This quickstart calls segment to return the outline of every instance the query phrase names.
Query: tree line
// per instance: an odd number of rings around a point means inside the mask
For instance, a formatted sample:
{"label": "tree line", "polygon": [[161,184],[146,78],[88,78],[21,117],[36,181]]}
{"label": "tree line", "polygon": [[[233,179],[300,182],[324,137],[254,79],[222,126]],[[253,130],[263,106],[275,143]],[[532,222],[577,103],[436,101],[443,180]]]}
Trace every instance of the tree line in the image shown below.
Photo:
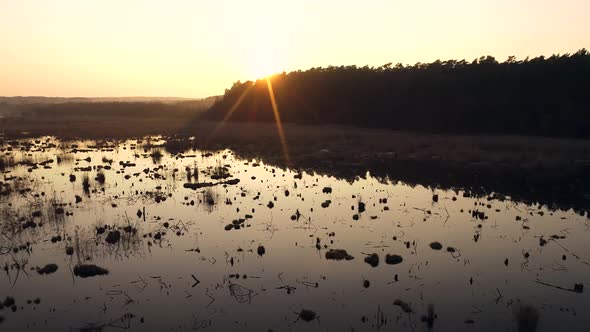
{"label": "tree line", "polygon": [[[585,48],[575,53],[517,60],[514,56],[501,63],[491,56],[480,57],[470,62],[463,60],[438,61],[408,65],[389,63],[379,67],[334,66],[277,74],[268,78],[272,86],[282,121],[304,124],[338,124],[377,128],[445,133],[469,133],[518,134],[563,137],[590,137],[590,54]],[[253,81],[237,82],[200,117],[217,121],[226,118],[231,121],[275,121],[266,78]]]}

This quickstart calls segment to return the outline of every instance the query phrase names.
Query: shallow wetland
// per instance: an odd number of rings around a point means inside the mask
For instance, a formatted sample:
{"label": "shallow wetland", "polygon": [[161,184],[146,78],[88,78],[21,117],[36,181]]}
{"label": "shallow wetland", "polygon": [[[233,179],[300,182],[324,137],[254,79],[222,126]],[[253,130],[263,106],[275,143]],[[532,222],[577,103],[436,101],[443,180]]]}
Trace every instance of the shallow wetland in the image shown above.
{"label": "shallow wetland", "polygon": [[274,166],[258,159],[243,159],[230,150],[213,151],[172,149],[163,136],[128,140],[59,140],[50,136],[34,139],[5,140],[1,148],[0,245],[0,329],[8,331],[105,331],[122,329],[149,331],[175,330],[324,331],[404,330],[497,331],[585,331],[590,322],[587,310],[590,300],[586,287],[590,277],[590,255],[587,238],[590,232],[590,220],[584,206],[567,207],[516,199],[499,193],[412,185],[367,172],[363,177],[345,178]]}

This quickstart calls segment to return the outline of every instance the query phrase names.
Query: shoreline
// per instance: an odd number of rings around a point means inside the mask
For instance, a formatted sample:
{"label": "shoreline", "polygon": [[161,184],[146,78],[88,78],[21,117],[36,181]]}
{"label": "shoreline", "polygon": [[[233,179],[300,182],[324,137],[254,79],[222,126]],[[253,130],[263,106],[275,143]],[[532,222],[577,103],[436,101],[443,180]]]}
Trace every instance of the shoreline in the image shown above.
{"label": "shoreline", "polygon": [[134,119],[131,123],[118,119],[103,119],[57,119],[53,121],[24,121],[10,125],[11,119],[5,119],[2,128],[7,139],[53,136],[63,140],[84,139],[98,140],[136,138],[152,135],[161,135],[169,138],[163,148],[170,152],[180,152],[184,149],[233,150],[238,156],[249,159],[260,159],[269,164],[320,173],[350,180],[365,176],[368,172],[375,177],[433,188],[466,190],[481,197],[495,193],[528,202],[535,202],[555,208],[566,209],[572,207],[580,211],[590,210],[590,158],[590,140],[534,137],[527,136],[467,135],[434,134],[357,128],[330,125],[310,126],[283,124],[290,164],[286,163],[276,126],[266,123],[226,123],[218,128],[218,123],[204,122],[196,124],[186,119]]}

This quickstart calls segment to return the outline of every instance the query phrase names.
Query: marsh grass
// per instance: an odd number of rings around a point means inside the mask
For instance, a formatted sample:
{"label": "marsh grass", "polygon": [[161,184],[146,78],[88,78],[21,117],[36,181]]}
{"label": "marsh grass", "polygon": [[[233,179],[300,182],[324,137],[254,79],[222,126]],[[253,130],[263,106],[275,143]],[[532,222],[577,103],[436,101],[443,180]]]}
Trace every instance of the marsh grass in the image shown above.
{"label": "marsh grass", "polygon": [[67,153],[68,152],[62,150],[60,153],[56,154],[56,163],[59,165],[65,164],[70,165],[74,163],[74,158],[73,154]]}
{"label": "marsh grass", "polygon": [[99,185],[104,186],[105,182],[106,182],[106,178],[104,173],[102,170],[98,172],[95,178],[95,180]]}
{"label": "marsh grass", "polygon": [[155,164],[160,164],[162,160],[163,156],[161,149],[157,148],[155,150],[154,148],[150,154],[151,159],[152,157],[152,162]]}
{"label": "marsh grass", "polygon": [[221,160],[217,160],[216,163],[211,172],[211,179],[216,180],[229,178],[231,176],[228,168],[224,166]]}
{"label": "marsh grass", "polygon": [[16,163],[15,162],[13,158],[8,156],[4,156],[0,157],[0,171],[4,171],[11,168],[15,166]]}
{"label": "marsh grass", "polygon": [[217,204],[218,195],[216,193],[213,188],[209,187],[207,188],[201,192],[201,202],[204,204],[205,208],[208,212],[212,212],[215,208]]}
{"label": "marsh grass", "polygon": [[90,193],[90,179],[88,174],[86,172],[82,177],[82,184],[84,193],[88,195],[89,197]]}

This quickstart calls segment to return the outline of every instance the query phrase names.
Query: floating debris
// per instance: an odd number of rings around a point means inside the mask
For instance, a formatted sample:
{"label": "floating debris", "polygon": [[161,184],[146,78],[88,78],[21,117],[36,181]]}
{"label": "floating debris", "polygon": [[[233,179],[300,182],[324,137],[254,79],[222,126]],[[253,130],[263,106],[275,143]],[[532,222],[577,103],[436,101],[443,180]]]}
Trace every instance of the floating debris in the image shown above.
{"label": "floating debris", "polygon": [[58,266],[55,264],[48,264],[41,268],[37,268],[37,272],[42,275],[49,274],[51,274],[57,271],[58,270]]}
{"label": "floating debris", "polygon": [[247,303],[245,302],[251,303],[253,291],[252,290],[240,285],[233,283],[229,285],[230,295],[235,298],[238,303]]}
{"label": "floating debris", "polygon": [[329,249],[331,250],[327,251],[325,255],[326,259],[333,260],[350,260],[354,259],[354,257],[348,254],[346,250],[342,249]]}

